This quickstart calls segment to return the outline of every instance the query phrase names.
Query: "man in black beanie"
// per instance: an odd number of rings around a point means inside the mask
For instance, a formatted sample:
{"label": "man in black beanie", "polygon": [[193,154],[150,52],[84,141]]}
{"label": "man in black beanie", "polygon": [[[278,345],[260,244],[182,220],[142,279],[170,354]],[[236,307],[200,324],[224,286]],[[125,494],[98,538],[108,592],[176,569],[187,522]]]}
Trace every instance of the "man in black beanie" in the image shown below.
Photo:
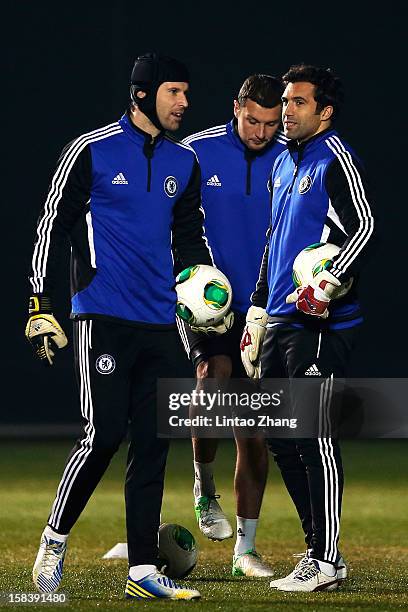
{"label": "man in black beanie", "polygon": [[174,289],[173,254],[183,267],[213,263],[203,235],[199,167],[193,150],[166,135],[178,129],[188,104],[186,96],[189,78],[186,67],[178,61],[152,53],[137,57],[131,78],[131,107],[120,120],[76,138],[63,150],[38,222],[30,275],[31,295],[26,335],[42,364],[52,365],[56,353],[67,344],[66,336],[53,314],[52,293],[58,277],[58,254],[67,237],[71,243],[73,344],[83,423],[83,434],[69,455],[41,541],[33,572],[34,583],[41,592],[54,592],[60,585],[68,536],[128,430],[130,436],[125,489],[129,574],[125,594],[128,598],[197,599],[199,591],[180,587],[159,571],[157,542],[168,440],[156,436],[156,379],[183,376],[183,355],[175,325],[176,295]]}

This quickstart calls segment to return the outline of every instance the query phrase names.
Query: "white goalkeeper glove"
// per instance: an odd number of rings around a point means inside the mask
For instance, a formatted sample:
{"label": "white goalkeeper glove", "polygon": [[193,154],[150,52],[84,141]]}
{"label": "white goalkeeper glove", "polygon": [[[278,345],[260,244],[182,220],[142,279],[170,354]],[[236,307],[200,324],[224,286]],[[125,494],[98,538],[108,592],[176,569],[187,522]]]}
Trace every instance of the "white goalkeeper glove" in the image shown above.
{"label": "white goalkeeper glove", "polygon": [[60,349],[66,346],[68,342],[67,337],[52,313],[51,303],[48,297],[40,295],[30,297],[29,310],[30,316],[27,323],[25,331],[25,335],[33,347],[38,357],[44,365],[52,365],[56,347]]}
{"label": "white goalkeeper glove", "polygon": [[225,333],[232,328],[234,320],[234,312],[229,312],[218,324],[211,326],[203,327],[205,326],[198,326],[190,325],[191,331],[198,333],[203,333],[207,335],[221,335]]}
{"label": "white goalkeeper glove", "polygon": [[250,378],[257,379],[260,377],[260,357],[263,341],[266,331],[266,325],[268,316],[265,309],[255,306],[251,306],[247,312],[246,321],[246,325],[242,337],[240,345],[241,353],[241,359],[247,373]]}

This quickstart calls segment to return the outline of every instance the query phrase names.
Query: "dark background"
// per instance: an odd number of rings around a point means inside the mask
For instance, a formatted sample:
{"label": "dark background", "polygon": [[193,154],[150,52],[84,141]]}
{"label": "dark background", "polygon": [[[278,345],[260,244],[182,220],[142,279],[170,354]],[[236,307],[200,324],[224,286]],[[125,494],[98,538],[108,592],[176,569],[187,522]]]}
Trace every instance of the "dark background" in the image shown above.
{"label": "dark background", "polygon": [[[2,166],[3,289],[2,294],[2,397],[0,423],[76,421],[79,415],[72,371],[72,346],[58,354],[56,366],[47,370],[36,362],[24,337],[29,289],[27,278],[35,223],[58,155],[63,145],[78,135],[118,119],[127,106],[129,75],[136,55],[152,48],[185,60],[192,73],[190,108],[179,136],[228,121],[232,114],[232,101],[245,77],[257,71],[280,75],[292,64],[302,61],[333,67],[345,82],[346,104],[337,128],[364,160],[372,184],[382,239],[368,263],[361,284],[361,298],[367,317],[354,358],[352,372],[359,376],[406,377],[405,331],[406,277],[404,262],[407,223],[406,178],[403,168],[402,129],[406,120],[402,42],[405,34],[401,3],[392,3],[389,9],[371,4],[239,2],[229,3],[161,2],[84,2],[18,2],[2,12],[5,68],[2,72],[3,131]],[[71,336],[69,316],[68,252],[61,268],[61,282],[54,300],[56,317]]]}

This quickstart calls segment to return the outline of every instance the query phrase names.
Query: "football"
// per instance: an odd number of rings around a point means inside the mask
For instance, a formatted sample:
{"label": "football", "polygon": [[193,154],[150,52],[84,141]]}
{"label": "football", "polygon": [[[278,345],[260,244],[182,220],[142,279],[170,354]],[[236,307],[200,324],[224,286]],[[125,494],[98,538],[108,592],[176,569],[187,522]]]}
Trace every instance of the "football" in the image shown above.
{"label": "football", "polygon": [[229,311],[232,299],[232,288],[227,278],[221,271],[214,267],[206,265],[196,265],[185,269],[176,277],[177,307],[177,313],[180,318],[192,325],[207,327],[219,323]]}
{"label": "football", "polygon": [[196,543],[194,538],[190,531],[177,524],[162,523],[159,528],[158,538],[159,554],[159,559],[158,568],[168,577],[174,579],[182,578],[188,575],[194,568],[196,564],[198,555]]}
{"label": "football", "polygon": [[[330,266],[332,258],[340,251],[340,247],[330,243],[314,243],[301,251],[294,260],[293,266],[292,277],[295,287],[306,286],[312,282],[314,277],[320,272],[326,269]],[[345,296],[348,292],[353,282],[352,278],[335,290],[333,295],[333,299],[338,299]]]}

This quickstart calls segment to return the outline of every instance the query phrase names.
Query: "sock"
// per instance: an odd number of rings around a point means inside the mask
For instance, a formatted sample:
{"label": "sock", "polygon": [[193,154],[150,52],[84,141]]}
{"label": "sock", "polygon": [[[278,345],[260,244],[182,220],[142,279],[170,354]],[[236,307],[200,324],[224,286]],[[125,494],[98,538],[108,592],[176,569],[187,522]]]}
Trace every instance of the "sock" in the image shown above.
{"label": "sock", "polygon": [[325,574],[329,576],[334,576],[336,573],[336,569],[334,565],[328,562],[326,562],[316,559],[311,559],[318,562],[321,571]]}
{"label": "sock", "polygon": [[214,462],[202,463],[194,461],[194,471],[195,475],[194,488],[194,496],[196,500],[202,496],[211,496],[215,494],[215,486],[213,474],[213,468]]}
{"label": "sock", "polygon": [[140,580],[150,574],[157,571],[157,567],[154,565],[137,565],[129,568],[129,575],[131,579],[136,581]]}
{"label": "sock", "polygon": [[67,538],[68,538],[69,534],[67,534],[63,535],[56,532],[48,525],[47,525],[44,530],[44,535],[47,537],[60,542],[66,542]]}
{"label": "sock", "polygon": [[237,537],[235,546],[234,551],[235,556],[246,553],[248,550],[255,549],[255,538],[258,520],[259,519],[249,519],[236,516],[237,532]]}

